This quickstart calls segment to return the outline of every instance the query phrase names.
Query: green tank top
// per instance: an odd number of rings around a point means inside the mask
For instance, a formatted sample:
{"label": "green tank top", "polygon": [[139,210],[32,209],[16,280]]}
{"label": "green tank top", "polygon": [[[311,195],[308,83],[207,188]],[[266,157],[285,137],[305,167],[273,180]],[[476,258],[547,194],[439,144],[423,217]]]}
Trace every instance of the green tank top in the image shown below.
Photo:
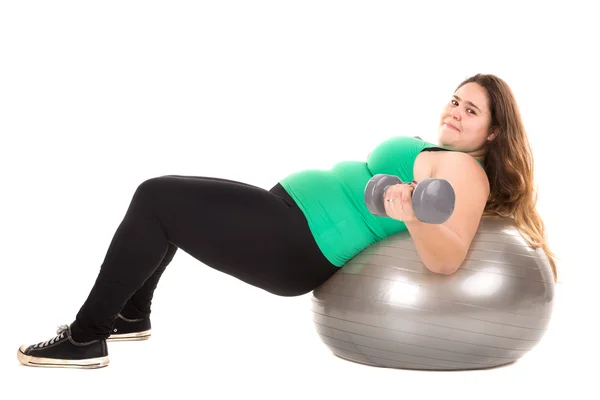
{"label": "green tank top", "polygon": [[369,212],[364,201],[364,191],[369,180],[376,174],[387,174],[397,176],[405,183],[414,180],[413,167],[416,159],[420,152],[430,148],[452,151],[414,137],[399,136],[388,139],[376,147],[369,155],[366,162],[354,161],[346,161],[337,163],[329,170],[312,169],[294,173],[280,180],[280,184],[295,201],[304,214],[316,242],[325,257],[334,265],[340,267],[367,247],[389,236],[407,229],[403,222],[386,217],[375,216]]}

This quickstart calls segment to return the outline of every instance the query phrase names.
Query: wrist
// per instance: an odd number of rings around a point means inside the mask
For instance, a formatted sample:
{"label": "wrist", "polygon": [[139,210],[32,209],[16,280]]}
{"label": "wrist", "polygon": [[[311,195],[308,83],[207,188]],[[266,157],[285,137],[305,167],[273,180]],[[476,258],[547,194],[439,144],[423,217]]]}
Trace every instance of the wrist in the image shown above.
{"label": "wrist", "polygon": [[403,221],[407,228],[410,229],[410,228],[424,223],[415,218],[414,219],[406,220]]}

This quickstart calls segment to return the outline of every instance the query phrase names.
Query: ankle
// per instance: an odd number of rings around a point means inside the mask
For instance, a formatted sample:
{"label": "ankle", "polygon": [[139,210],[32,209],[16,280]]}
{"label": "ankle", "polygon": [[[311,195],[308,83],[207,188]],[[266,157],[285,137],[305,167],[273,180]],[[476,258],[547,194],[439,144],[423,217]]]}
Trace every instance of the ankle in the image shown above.
{"label": "ankle", "polygon": [[70,336],[72,341],[78,344],[82,344],[90,342],[96,339],[91,338],[83,332],[79,330],[71,328],[70,331]]}
{"label": "ankle", "polygon": [[150,315],[150,310],[143,311],[136,307],[130,303],[127,303],[120,312],[119,314],[126,319],[131,320],[136,320],[148,318]]}
{"label": "ankle", "polygon": [[81,325],[75,320],[69,327],[69,331],[70,335],[72,341],[78,344],[87,344],[95,341],[102,340],[106,339],[110,334],[110,330],[106,332],[102,331],[95,332],[93,331],[82,329]]}

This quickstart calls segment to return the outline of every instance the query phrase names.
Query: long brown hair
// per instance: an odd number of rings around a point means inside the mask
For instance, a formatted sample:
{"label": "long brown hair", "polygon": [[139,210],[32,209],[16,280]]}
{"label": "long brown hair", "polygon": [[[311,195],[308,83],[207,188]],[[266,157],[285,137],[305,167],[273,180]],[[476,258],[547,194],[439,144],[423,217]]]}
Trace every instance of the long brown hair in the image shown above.
{"label": "long brown hair", "polygon": [[512,91],[506,82],[494,75],[488,74],[477,74],[461,82],[456,89],[468,83],[477,83],[486,90],[491,114],[491,121],[490,130],[496,133],[495,138],[491,141],[486,142],[486,156],[483,164],[490,182],[490,194],[484,210],[484,216],[496,215],[512,219],[528,244],[535,249],[542,248],[548,259],[556,282],[558,276],[554,253],[550,250],[545,238],[545,224],[536,209],[537,195],[534,186],[534,162],[531,149],[518,106]]}

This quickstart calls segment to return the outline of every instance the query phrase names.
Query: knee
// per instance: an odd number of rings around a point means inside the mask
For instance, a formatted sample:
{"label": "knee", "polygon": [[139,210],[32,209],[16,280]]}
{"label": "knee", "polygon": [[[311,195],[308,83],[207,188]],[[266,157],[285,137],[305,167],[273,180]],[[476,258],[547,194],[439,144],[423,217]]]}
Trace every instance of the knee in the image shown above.
{"label": "knee", "polygon": [[136,193],[146,193],[148,192],[153,193],[164,190],[164,189],[173,178],[169,176],[160,176],[147,179],[137,186]]}
{"label": "knee", "polygon": [[156,177],[150,178],[146,180],[139,184],[135,191],[133,198],[134,200],[139,201],[141,200],[146,201],[152,199],[158,199],[163,192],[164,194],[169,177],[167,176]]}

